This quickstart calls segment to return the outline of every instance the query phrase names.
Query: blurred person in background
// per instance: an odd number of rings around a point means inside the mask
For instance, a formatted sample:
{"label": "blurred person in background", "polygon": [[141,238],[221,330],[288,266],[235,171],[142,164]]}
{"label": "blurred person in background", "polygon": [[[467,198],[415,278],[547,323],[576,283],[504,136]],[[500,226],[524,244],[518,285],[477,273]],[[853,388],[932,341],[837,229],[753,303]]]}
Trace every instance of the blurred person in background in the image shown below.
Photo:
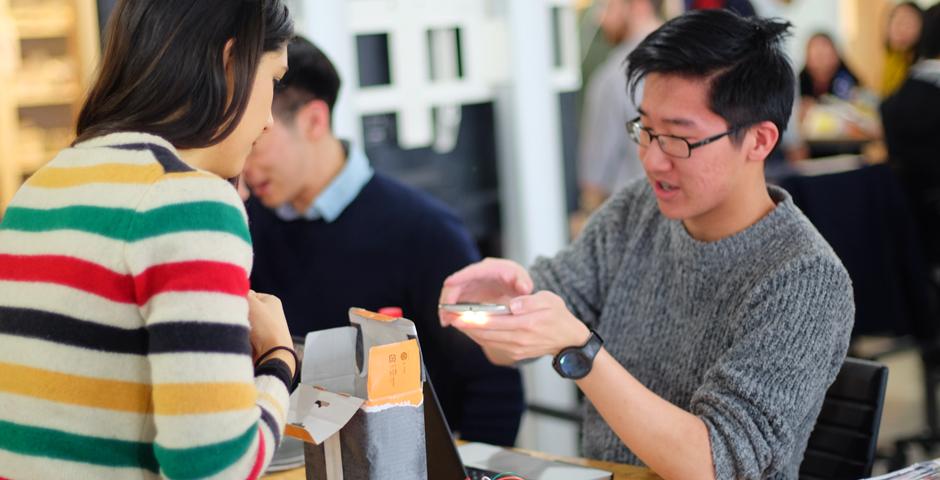
{"label": "blurred person in background", "polygon": [[578,162],[580,197],[580,209],[572,218],[572,230],[574,234],[578,232],[589,214],[611,195],[631,181],[643,176],[643,170],[637,155],[636,147],[625,134],[625,124],[637,115],[636,108],[628,97],[624,76],[627,55],[650,33],[659,27],[663,20],[663,0],[604,0],[604,6],[599,18],[599,25],[606,41],[615,46],[605,61],[593,74],[585,90],[585,104],[581,127]]}
{"label": "blurred person in background", "polygon": [[252,192],[247,207],[255,253],[252,286],[281,297],[290,327],[296,334],[348,325],[348,308],[356,306],[376,311],[387,306],[399,307],[402,315],[416,323],[425,363],[450,424],[464,439],[504,445],[513,445],[524,405],[519,371],[491,365],[477,345],[455,330],[442,328],[436,316],[440,286],[448,274],[480,259],[479,254],[463,224],[447,206],[428,195],[373,170],[361,147],[337,138],[332,131],[332,113],[342,82],[330,59],[310,41],[297,36],[288,47],[289,71],[280,83],[274,98],[274,124],[256,143],[245,167],[245,180]]}
{"label": "blurred person in background", "polygon": [[833,95],[844,100],[851,100],[859,83],[857,78],[846,65],[838,51],[831,36],[825,33],[819,32],[811,36],[807,43],[805,65],[799,75],[799,89],[801,97],[805,100],[814,101],[825,95]]}
{"label": "blurred person in background", "polygon": [[885,57],[880,92],[881,96],[885,98],[895,92],[907,76],[908,70],[917,58],[917,45],[921,34],[923,19],[923,11],[916,3],[908,1],[896,5],[890,12],[887,25],[885,48]]}
{"label": "blurred person in background", "polygon": [[934,272],[934,281],[940,284],[937,271],[940,266],[940,4],[936,4],[923,14],[923,30],[918,51],[919,59],[911,68],[907,78],[893,95],[884,100],[880,107],[889,161],[896,169],[903,184],[906,188],[921,235],[922,243],[929,262]]}
{"label": "blurred person in background", "polygon": [[249,291],[252,248],[244,207],[228,179],[239,175],[253,143],[270,125],[273,88],[288,68],[286,48],[294,27],[286,6],[279,0],[120,0],[113,11],[99,73],[78,117],[76,142],[35,173],[18,191],[0,225],[0,477],[22,479],[258,478],[269,463],[282,438],[291,391],[296,387],[299,369],[284,314],[277,298]]}
{"label": "blurred person in background", "polygon": [[[845,102],[850,102],[855,98],[859,84],[857,77],[849,70],[839,53],[832,38],[828,34],[820,32],[811,36],[806,45],[805,65],[798,76],[799,94],[800,101],[798,107],[800,131],[806,138],[821,137],[827,138],[839,135],[847,136],[850,132],[862,132],[853,123],[831,112],[827,105],[835,98]],[[814,148],[808,144],[807,148],[799,149],[799,156],[818,157],[847,152],[827,148]]]}

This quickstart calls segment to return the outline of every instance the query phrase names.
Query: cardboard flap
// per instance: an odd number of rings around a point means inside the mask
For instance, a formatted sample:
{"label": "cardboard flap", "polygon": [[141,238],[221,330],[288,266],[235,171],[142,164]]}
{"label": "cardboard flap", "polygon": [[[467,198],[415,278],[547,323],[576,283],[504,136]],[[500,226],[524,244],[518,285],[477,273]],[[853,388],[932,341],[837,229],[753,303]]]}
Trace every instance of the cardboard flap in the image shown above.
{"label": "cardboard flap", "polygon": [[304,346],[304,353],[301,383],[311,385],[317,385],[334,392],[361,396],[365,396],[364,385],[364,372],[360,372],[356,362],[355,347],[358,333],[356,327],[339,327],[331,329],[311,332],[307,334]]}
{"label": "cardboard flap", "polygon": [[308,385],[301,384],[291,397],[291,407],[288,417],[288,425],[284,432],[288,435],[308,442],[318,444],[322,443],[342,428],[362,406],[364,399],[334,393]]}

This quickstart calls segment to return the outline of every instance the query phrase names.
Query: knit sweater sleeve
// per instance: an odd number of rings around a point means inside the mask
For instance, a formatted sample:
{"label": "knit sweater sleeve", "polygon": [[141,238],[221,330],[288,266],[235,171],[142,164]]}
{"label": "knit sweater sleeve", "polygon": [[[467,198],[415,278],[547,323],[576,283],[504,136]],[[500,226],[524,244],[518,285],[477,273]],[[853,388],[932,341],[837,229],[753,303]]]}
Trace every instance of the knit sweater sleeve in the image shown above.
{"label": "knit sweater sleeve", "polygon": [[834,255],[814,255],[790,262],[751,288],[737,315],[736,333],[731,345],[715,365],[706,372],[702,385],[692,396],[691,411],[702,419],[708,427],[716,479],[759,479],[778,473],[793,465],[792,457],[810,432],[800,430],[811,426],[820,409],[826,391],[838,372],[846,353],[854,315],[854,304],[849,277]]}
{"label": "knit sweater sleeve", "polygon": [[645,223],[640,218],[657,207],[642,195],[646,182],[645,178],[630,184],[612,197],[591,216],[580,235],[568,246],[551,258],[539,257],[530,269],[536,291],[545,290],[553,292],[563,298],[572,314],[590,327],[594,327],[600,315],[608,290],[619,268],[625,253],[624,245],[628,243],[628,235],[635,234],[636,227]]}
{"label": "knit sweater sleeve", "polygon": [[281,438],[288,402],[287,374],[273,362],[253,372],[246,296],[252,253],[244,208],[231,186],[217,177],[200,172],[165,174],[153,183],[137,207],[128,231],[129,240],[125,254],[148,339],[147,355],[151,376],[153,409],[156,434],[153,450],[164,478],[258,478],[267,466]]}

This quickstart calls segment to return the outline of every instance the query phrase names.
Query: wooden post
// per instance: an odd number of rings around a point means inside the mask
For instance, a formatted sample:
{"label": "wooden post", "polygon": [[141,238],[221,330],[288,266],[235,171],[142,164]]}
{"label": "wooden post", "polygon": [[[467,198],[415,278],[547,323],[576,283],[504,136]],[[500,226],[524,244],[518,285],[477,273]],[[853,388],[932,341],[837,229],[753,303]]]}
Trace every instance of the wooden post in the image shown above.
{"label": "wooden post", "polygon": [[843,52],[846,62],[859,78],[862,85],[876,92],[880,90],[884,63],[884,50],[887,16],[895,2],[888,0],[841,0],[840,9],[841,28],[844,34],[845,43]]}
{"label": "wooden post", "polygon": [[20,58],[19,47],[19,40],[15,25],[9,11],[9,0],[0,0],[0,218],[19,184],[20,173],[18,168],[19,164],[15,152],[17,123],[16,114],[16,101],[14,75]]}

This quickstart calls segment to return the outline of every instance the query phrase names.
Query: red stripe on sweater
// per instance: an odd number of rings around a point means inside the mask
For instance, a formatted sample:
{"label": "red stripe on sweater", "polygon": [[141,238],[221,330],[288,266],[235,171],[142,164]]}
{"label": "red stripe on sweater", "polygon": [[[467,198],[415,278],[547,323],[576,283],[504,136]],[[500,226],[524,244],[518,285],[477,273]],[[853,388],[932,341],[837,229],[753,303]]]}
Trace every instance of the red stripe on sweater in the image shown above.
{"label": "red stripe on sweater", "polygon": [[191,292],[191,291],[224,293],[243,297],[247,295],[249,288],[247,273],[240,267],[228,263],[208,261],[189,261],[157,265],[149,268],[135,277],[136,297],[139,304],[143,305],[154,296],[166,292]]}
{"label": "red stripe on sweater", "polygon": [[27,282],[42,282],[68,286],[120,303],[134,303],[134,288],[130,277],[116,273],[95,263],[68,256],[42,255],[31,256],[0,254],[0,280]]}
{"label": "red stripe on sweater", "polygon": [[259,478],[263,465],[265,457],[265,447],[264,436],[260,426],[259,425],[258,431],[259,445],[255,463],[247,479],[248,480],[255,480]]}
{"label": "red stripe on sweater", "polygon": [[225,293],[243,297],[247,295],[249,283],[245,270],[233,264],[209,261],[192,261],[164,264],[151,267],[135,277],[119,274],[95,263],[68,256],[42,255],[31,256],[0,254],[0,280],[49,283],[71,287],[117,302],[143,305],[155,295],[166,292],[179,292],[192,291]]}

